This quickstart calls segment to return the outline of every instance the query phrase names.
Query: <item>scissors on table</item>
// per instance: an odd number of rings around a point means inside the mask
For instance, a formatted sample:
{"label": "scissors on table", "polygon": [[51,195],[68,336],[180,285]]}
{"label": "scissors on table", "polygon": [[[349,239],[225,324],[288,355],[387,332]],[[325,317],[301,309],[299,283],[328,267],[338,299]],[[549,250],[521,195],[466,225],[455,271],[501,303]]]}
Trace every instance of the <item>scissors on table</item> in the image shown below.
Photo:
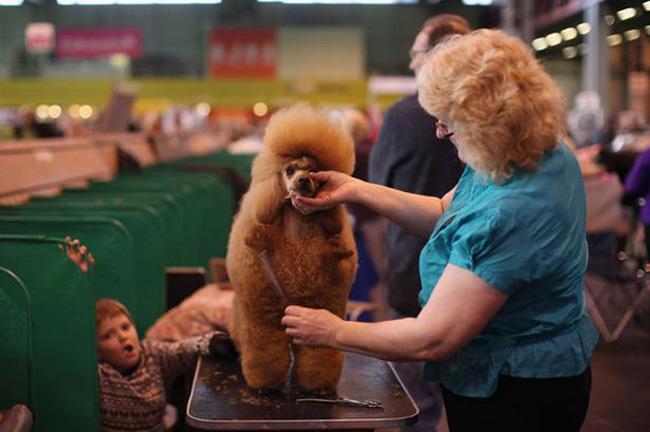
{"label": "scissors on table", "polygon": [[341,397],[333,399],[321,398],[304,398],[296,399],[296,402],[301,403],[305,403],[309,402],[316,403],[320,403],[337,404],[350,406],[371,408],[375,408],[384,409],[380,400],[374,399],[359,400]]}

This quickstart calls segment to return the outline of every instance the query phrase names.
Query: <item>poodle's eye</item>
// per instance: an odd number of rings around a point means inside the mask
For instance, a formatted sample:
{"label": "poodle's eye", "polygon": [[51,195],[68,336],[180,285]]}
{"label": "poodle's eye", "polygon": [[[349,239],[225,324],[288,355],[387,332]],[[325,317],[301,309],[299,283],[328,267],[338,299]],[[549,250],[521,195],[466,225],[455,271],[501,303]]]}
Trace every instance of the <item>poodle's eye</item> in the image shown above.
{"label": "poodle's eye", "polygon": [[291,167],[289,167],[286,169],[286,173],[288,176],[292,176],[295,172],[295,168]]}

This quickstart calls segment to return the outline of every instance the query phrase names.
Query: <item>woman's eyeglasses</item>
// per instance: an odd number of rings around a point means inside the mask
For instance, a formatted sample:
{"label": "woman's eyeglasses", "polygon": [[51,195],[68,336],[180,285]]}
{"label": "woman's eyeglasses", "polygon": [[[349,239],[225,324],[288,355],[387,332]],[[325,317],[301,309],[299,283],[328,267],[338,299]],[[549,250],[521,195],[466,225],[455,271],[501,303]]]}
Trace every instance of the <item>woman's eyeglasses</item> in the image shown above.
{"label": "woman's eyeglasses", "polygon": [[443,139],[447,139],[451,138],[454,134],[454,132],[450,132],[446,124],[440,121],[440,120],[436,120],[436,130],[438,138]]}
{"label": "woman's eyeglasses", "polygon": [[409,52],[409,56],[412,61],[416,56],[417,56],[421,54],[425,54],[429,51],[427,50],[420,50],[410,49]]}

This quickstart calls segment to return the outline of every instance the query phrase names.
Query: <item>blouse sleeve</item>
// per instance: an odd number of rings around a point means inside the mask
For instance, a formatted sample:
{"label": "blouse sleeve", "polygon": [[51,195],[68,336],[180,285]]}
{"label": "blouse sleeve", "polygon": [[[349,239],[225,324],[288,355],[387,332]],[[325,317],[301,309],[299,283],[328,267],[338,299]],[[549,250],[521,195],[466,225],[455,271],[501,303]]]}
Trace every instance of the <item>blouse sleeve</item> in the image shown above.
{"label": "blouse sleeve", "polygon": [[451,251],[449,263],[468,270],[504,294],[509,296],[518,288],[530,282],[531,275],[535,273],[535,246],[525,225],[519,221],[516,215],[502,210],[498,210],[482,217],[476,217],[464,224],[463,229],[456,234],[452,240]]}

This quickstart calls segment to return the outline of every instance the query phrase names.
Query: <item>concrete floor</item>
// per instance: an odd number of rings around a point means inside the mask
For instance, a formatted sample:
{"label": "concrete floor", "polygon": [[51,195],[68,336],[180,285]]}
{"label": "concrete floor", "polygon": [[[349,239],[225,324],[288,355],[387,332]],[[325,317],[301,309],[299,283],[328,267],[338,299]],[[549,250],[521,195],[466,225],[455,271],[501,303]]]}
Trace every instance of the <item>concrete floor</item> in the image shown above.
{"label": "concrete floor", "polygon": [[600,344],[594,353],[592,361],[593,380],[590,405],[582,432],[645,432],[650,431],[650,329],[648,307],[643,315],[644,321],[634,320],[625,330],[618,341],[612,344]]}

